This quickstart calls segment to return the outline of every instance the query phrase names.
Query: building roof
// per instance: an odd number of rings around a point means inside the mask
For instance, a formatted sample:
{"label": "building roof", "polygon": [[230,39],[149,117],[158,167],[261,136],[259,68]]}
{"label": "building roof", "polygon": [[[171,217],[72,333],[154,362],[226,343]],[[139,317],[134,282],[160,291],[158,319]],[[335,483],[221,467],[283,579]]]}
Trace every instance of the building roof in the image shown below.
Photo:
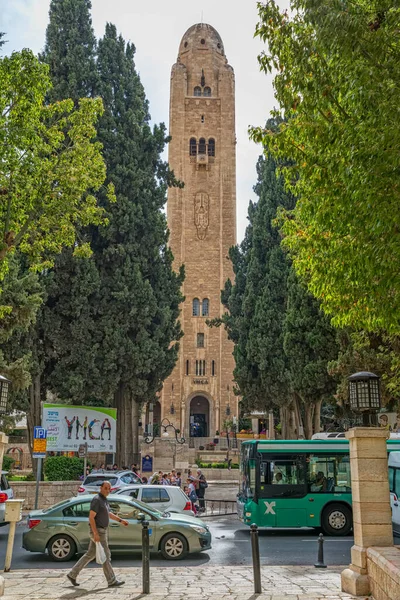
{"label": "building roof", "polygon": [[179,51],[179,55],[184,52],[194,48],[192,47],[201,48],[212,48],[224,56],[224,49],[221,37],[214,27],[205,23],[199,23],[190,27],[185,33],[181,41]]}

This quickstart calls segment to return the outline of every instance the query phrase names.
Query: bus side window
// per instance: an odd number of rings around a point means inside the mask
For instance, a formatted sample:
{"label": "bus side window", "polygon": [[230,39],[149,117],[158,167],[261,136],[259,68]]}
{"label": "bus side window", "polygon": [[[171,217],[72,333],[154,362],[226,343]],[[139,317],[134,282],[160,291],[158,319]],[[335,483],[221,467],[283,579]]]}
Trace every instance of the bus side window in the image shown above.
{"label": "bus side window", "polygon": [[[390,492],[395,493],[395,470],[393,467],[389,467],[388,472],[389,470],[389,486]],[[399,487],[400,485],[400,479],[399,481]],[[399,472],[400,474],[400,469]]]}
{"label": "bus side window", "polygon": [[395,492],[398,497],[400,496],[400,468],[394,468],[394,488]]}

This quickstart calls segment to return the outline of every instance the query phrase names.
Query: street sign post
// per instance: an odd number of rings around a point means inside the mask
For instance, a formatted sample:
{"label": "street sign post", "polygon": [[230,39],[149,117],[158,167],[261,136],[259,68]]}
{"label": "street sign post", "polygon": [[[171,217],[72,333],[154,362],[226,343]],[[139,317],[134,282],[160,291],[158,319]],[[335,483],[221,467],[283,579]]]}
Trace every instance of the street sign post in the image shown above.
{"label": "street sign post", "polygon": [[33,452],[32,457],[38,459],[37,470],[37,474],[35,496],[35,502],[34,506],[35,510],[38,508],[39,484],[41,479],[42,467],[42,460],[46,457],[47,435],[47,429],[38,426],[34,428]]}
{"label": "street sign post", "polygon": [[84,458],[84,468],[83,475],[85,480],[86,474],[87,464],[88,444],[85,442],[84,444],[80,444],[78,450],[78,457],[80,458]]}

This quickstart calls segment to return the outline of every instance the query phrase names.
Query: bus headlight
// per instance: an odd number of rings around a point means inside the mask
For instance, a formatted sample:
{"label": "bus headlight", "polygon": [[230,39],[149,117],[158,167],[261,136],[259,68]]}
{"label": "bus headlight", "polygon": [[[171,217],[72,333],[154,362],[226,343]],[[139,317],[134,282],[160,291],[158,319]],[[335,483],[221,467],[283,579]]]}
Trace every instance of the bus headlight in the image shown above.
{"label": "bus headlight", "polygon": [[247,518],[251,517],[252,515],[252,513],[250,512],[246,512],[245,515]]}

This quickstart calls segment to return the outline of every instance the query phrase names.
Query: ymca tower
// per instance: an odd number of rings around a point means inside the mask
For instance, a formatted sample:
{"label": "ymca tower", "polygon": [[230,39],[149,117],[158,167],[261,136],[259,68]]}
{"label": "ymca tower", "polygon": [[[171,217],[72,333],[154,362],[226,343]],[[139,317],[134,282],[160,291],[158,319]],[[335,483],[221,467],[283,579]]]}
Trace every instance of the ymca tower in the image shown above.
{"label": "ymca tower", "polygon": [[184,182],[184,189],[173,188],[168,191],[167,213],[171,247],[177,269],[183,263],[186,272],[183,293],[186,299],[182,306],[181,320],[184,336],[181,341],[179,359],[171,376],[165,381],[161,397],[161,418],[167,417],[188,437],[214,437],[217,430],[222,431],[224,421],[237,417],[237,399],[233,392],[233,345],[228,339],[224,327],[212,328],[207,326],[206,321],[222,315],[224,310],[219,296],[227,279],[233,277],[232,266],[228,256],[229,248],[236,243],[235,84],[233,68],[228,64],[221,37],[213,27],[207,24],[195,24],[185,33],[181,41],[177,61],[172,68],[171,78],[169,163],[177,178]]}

